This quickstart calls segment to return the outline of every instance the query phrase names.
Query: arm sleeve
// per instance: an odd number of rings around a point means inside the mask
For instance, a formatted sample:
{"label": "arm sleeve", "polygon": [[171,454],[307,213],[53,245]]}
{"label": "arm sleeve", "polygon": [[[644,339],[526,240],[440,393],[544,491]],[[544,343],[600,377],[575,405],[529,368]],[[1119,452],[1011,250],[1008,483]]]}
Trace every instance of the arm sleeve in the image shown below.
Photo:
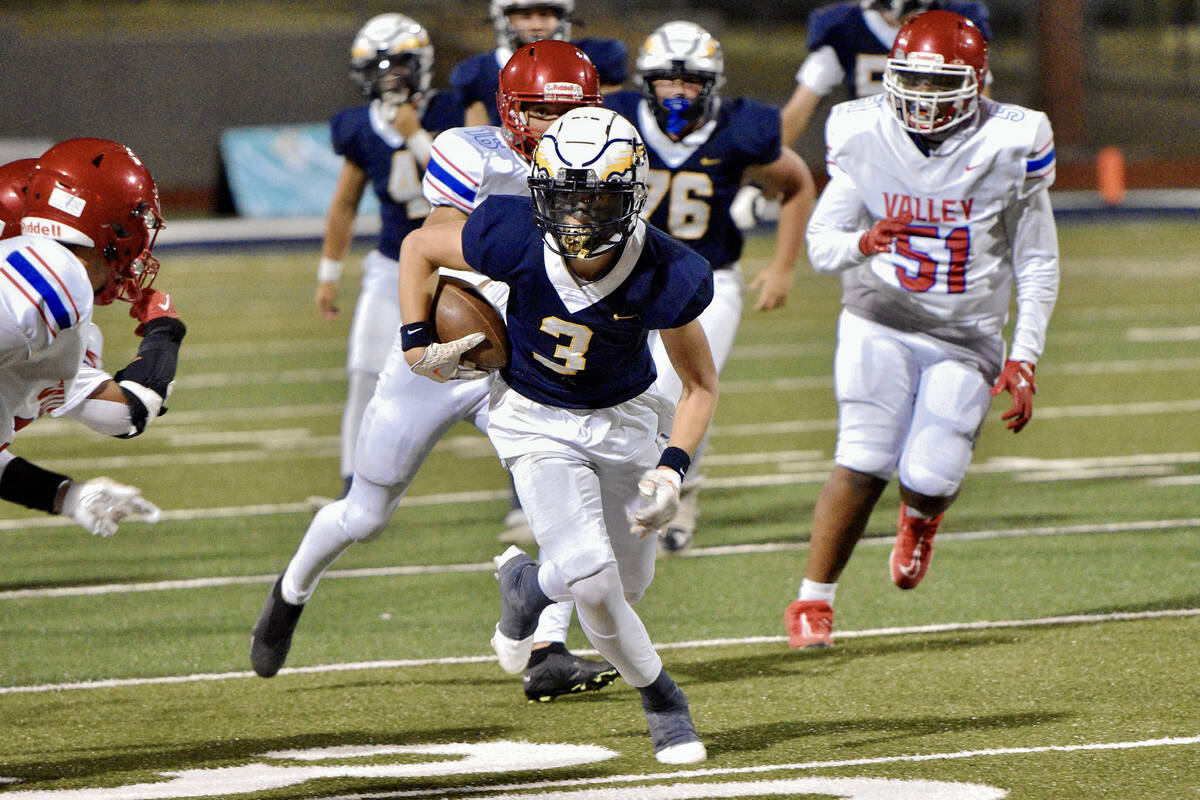
{"label": "arm sleeve", "polygon": [[1010,207],[1005,214],[1005,224],[1011,239],[1017,310],[1009,359],[1036,363],[1044,348],[1049,321],[1056,301],[1059,283],[1059,256],[1056,228],[1048,191],[1044,188]]}
{"label": "arm sleeve", "polygon": [[847,175],[831,163],[829,167],[830,180],[821,194],[809,222],[806,238],[809,261],[817,272],[824,274],[836,274],[862,264],[867,259],[857,246],[862,233],[873,224],[856,186]]}
{"label": "arm sleeve", "polygon": [[830,46],[823,46],[813,51],[805,58],[796,74],[796,82],[821,97],[826,96],[842,83],[845,77],[845,72],[840,63],[834,49]]}

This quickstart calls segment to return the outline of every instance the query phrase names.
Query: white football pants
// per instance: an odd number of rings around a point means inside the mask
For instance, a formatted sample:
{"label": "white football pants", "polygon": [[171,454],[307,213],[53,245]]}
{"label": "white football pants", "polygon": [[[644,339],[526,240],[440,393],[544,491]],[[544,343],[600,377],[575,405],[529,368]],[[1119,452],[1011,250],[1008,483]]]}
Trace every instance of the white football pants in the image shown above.
{"label": "white football pants", "polygon": [[837,465],[888,480],[896,473],[902,485],[915,492],[933,497],[953,496],[965,476],[974,447],[991,402],[990,384],[981,370],[990,369],[975,352],[920,333],[905,333],[843,311],[840,317],[834,369],[835,387],[839,410],[839,429],[835,458]]}

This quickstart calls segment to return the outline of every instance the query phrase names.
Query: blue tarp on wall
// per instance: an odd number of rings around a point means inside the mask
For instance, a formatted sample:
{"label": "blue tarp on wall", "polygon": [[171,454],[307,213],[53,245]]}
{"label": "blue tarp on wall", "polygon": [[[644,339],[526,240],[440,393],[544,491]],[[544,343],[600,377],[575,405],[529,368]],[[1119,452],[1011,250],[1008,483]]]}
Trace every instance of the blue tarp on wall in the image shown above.
{"label": "blue tarp on wall", "polygon": [[[239,215],[249,217],[296,217],[325,215],[344,161],[331,150],[329,126],[323,123],[299,125],[242,127],[226,129],[221,135],[220,148],[234,204]],[[378,199],[368,190],[359,206],[359,215],[378,214]]]}

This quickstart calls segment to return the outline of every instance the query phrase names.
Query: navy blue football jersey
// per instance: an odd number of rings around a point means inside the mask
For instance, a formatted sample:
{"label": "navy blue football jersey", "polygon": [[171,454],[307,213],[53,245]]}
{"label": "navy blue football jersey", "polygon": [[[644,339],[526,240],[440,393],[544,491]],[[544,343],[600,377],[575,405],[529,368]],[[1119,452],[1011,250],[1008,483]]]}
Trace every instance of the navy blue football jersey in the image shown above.
{"label": "navy blue football jersey", "polygon": [[656,373],[647,343],[649,330],[677,328],[696,318],[713,299],[712,269],[701,257],[666,234],[640,221],[613,268],[598,280],[579,283],[566,268],[561,257],[546,253],[541,231],[534,225],[530,197],[494,194],[478,206],[468,219],[462,233],[463,254],[473,269],[510,286],[506,317],[512,357],[500,374],[512,389],[539,403],[564,408],[608,408],[640,395],[655,381]]}
{"label": "navy blue football jersey", "polygon": [[[499,62],[497,52],[493,50],[471,56],[455,65],[450,76],[450,83],[457,101],[465,109],[477,102],[482,102],[488,113],[491,125],[500,126],[500,121],[496,101],[499,73],[503,64]],[[586,54],[595,66],[601,85],[621,85],[628,77],[627,50],[624,44],[618,40],[604,37],[588,37],[571,42]]]}
{"label": "navy blue football jersey", "polygon": [[705,125],[679,142],[672,142],[659,127],[648,103],[639,92],[628,90],[605,95],[603,104],[635,124],[641,134],[650,156],[649,195],[643,214],[653,224],[692,247],[718,269],[731,265],[740,258],[744,242],[742,234],[728,212],[748,167],[772,163],[781,156],[781,121],[778,109],[744,98],[722,98],[714,125],[705,136]]}
{"label": "navy blue football jersey", "polygon": [[[814,10],[809,17],[807,29],[807,46],[810,53],[827,45],[834,50],[845,73],[845,83],[852,99],[882,92],[882,80],[886,57],[891,49],[892,41],[882,41],[870,29],[865,21],[861,4],[855,1],[831,4]],[[977,24],[986,39],[991,39],[988,10],[981,2],[948,0],[939,4],[940,8],[960,14]]]}
{"label": "navy blue football jersey", "polygon": [[[372,106],[379,107],[378,102],[339,111],[330,120],[332,146],[334,151],[359,167],[367,174],[372,189],[379,200],[382,226],[378,248],[382,254],[391,259],[398,259],[400,243],[407,233],[418,227],[429,212],[429,207],[423,196],[421,168],[402,142],[402,137],[379,111],[372,112]],[[463,112],[449,93],[433,93],[422,116],[422,127],[433,133],[463,125]]]}

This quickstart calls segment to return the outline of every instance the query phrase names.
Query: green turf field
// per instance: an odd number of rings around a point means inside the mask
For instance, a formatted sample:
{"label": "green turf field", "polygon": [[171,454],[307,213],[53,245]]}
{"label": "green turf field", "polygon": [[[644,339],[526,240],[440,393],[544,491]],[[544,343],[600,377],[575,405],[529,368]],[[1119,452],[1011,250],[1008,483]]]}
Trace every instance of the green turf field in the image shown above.
{"label": "green turf field", "polygon": [[[13,450],[50,469],[135,483],[165,509],[163,522],[126,524],[109,540],[7,504],[0,514],[0,799],[80,800],[460,797],[598,799],[744,797],[883,798],[1176,798],[1200,796],[1200,381],[1200,273],[1194,222],[1064,223],[1062,288],[1039,378],[1035,419],[1019,437],[1006,432],[994,408],[961,497],[943,524],[932,569],[918,591],[901,593],[889,583],[887,560],[898,500],[890,487],[839,587],[834,649],[790,651],[781,616],[799,586],[813,502],[831,463],[836,413],[830,375],[838,284],[802,268],[786,310],[746,314],[722,389],[705,475],[697,547],[686,557],[659,560],[657,579],[639,609],[671,672],[685,689],[711,758],[698,768],[666,768],[653,760],[636,691],[620,682],[598,694],[533,706],[489,654],[499,597],[489,566],[506,503],[507,481],[482,435],[463,425],[439,444],[383,537],[352,549],[327,576],[300,624],[287,669],[269,682],[249,673],[247,638],[263,599],[306,529],[308,495],[335,493],[346,318],[325,324],[311,306],[316,252],[164,252],[160,287],[172,293],[189,327],[171,411],[136,441],[108,440],[74,425],[44,419],[22,432]],[[118,306],[100,310],[109,369],[121,367],[135,352],[131,321]],[[769,241],[753,240],[745,264],[750,275],[763,264]],[[355,272],[342,280],[347,308],[352,304]]]}

